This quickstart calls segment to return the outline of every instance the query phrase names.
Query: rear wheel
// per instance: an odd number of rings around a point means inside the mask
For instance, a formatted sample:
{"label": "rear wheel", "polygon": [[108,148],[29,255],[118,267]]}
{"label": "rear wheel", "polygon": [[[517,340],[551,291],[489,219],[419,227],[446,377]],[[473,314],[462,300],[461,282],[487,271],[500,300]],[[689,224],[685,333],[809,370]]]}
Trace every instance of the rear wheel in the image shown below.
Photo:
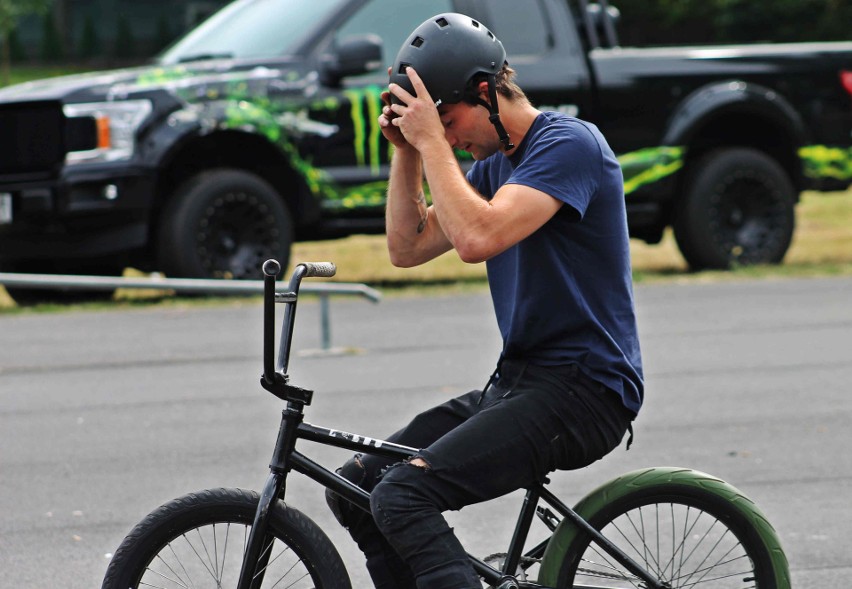
{"label": "rear wheel", "polygon": [[781,262],[791,242],[794,226],[795,189],[789,177],[775,160],[758,150],[746,148],[731,148],[711,152],[693,164],[683,199],[678,205],[673,225],[676,239],[681,252],[692,269],[710,268],[725,269],[738,265],[773,264]]}
{"label": "rear wheel", "polygon": [[290,212],[281,197],[269,183],[255,174],[235,169],[219,169],[198,174],[178,188],[162,215],[159,231],[158,258],[161,269],[169,276],[196,278],[256,279],[261,277],[261,266],[264,261],[271,258],[278,260],[284,268],[288,265],[293,237],[293,222]]}
{"label": "rear wheel", "polygon": [[[150,514],[130,532],[112,558],[101,589],[134,589],[148,587],[164,589],[192,588],[197,589],[235,587],[239,577],[243,554],[259,499],[256,493],[237,489],[217,489],[188,495],[170,502]],[[278,503],[272,510],[267,545],[264,552],[269,557],[261,582],[252,589],[287,587],[293,589],[352,589],[342,559],[328,538],[316,524],[301,512]]]}
{"label": "rear wheel", "polygon": [[[752,520],[726,498],[701,488],[672,485],[662,485],[635,489],[605,506],[588,521],[655,578],[673,588],[744,589],[748,588],[771,589],[789,587],[776,577],[772,552],[763,541]],[[569,546],[559,574],[557,588],[568,588],[581,585],[585,587],[630,588],[646,585],[591,541],[589,535],[579,534]]]}

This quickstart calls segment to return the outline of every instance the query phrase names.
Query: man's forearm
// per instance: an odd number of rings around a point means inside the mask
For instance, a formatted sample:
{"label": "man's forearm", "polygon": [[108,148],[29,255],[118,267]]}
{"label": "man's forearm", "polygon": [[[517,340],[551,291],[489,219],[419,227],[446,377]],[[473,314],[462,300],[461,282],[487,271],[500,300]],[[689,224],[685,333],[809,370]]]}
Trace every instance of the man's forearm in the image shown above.
{"label": "man's forearm", "polygon": [[412,149],[395,151],[391,164],[391,171],[388,184],[386,222],[386,228],[390,245],[397,240],[407,241],[415,234],[426,214],[427,208],[423,191],[423,176],[421,159],[419,153]]}
{"label": "man's forearm", "polygon": [[388,248],[391,261],[395,266],[410,267],[425,263],[452,248],[444,235],[437,218],[432,215],[423,191],[423,169],[420,155],[415,149],[399,150],[395,152],[391,166],[391,172],[388,187],[386,219],[386,228]]}

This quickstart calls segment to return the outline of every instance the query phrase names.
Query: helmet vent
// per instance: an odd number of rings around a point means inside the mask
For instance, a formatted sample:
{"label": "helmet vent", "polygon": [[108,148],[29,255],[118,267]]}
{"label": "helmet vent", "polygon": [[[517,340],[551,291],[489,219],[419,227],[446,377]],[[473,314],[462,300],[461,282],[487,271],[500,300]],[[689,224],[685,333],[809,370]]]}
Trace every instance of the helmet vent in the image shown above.
{"label": "helmet vent", "polygon": [[471,20],[471,24],[476,28],[479,28],[481,24],[474,20]]}
{"label": "helmet vent", "polygon": [[409,63],[401,62],[399,66],[398,73],[402,75],[406,75],[406,68],[410,67],[412,65]]}
{"label": "helmet vent", "polygon": [[418,36],[412,41],[411,45],[417,48],[421,47],[424,43],[424,39],[422,37]]}
{"label": "helmet vent", "polygon": [[436,20],[436,25],[437,23],[439,27],[443,28],[449,25],[449,23],[447,19],[443,17],[440,18]]}

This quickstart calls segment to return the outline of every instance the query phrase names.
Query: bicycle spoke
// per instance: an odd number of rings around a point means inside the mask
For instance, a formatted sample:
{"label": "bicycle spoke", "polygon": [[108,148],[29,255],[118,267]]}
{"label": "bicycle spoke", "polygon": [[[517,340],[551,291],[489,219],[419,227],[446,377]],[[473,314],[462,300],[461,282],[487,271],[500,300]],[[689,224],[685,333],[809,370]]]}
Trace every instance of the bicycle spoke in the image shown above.
{"label": "bicycle spoke", "polygon": [[641,580],[634,575],[623,569],[622,565],[615,564],[607,554],[603,552],[595,546],[591,546],[590,550],[594,552],[603,562],[598,562],[585,558],[582,561],[607,570],[614,571],[610,574],[603,571],[584,569],[586,575],[611,579],[616,579],[626,581],[632,586],[638,589],[640,588]]}
{"label": "bicycle spoke", "polygon": [[[167,568],[171,574],[178,579],[180,579],[180,575],[159,555],[157,555],[157,559]],[[190,584],[192,580],[187,577],[186,585],[182,580],[175,580],[174,582],[179,585],[183,589],[191,589]],[[173,550],[170,543],[169,547],[173,554]],[[182,570],[186,573],[185,569]]]}
{"label": "bicycle spoke", "polygon": [[[303,564],[301,559],[297,558],[290,567],[281,574],[278,579],[269,589],[276,589],[298,566]],[[290,552],[290,547],[286,546],[275,556],[268,561],[267,566],[256,574],[255,579],[258,575],[265,574],[268,569],[286,554]],[[303,575],[291,581],[288,585],[280,589],[290,589],[310,574],[306,570]],[[264,552],[268,551],[271,553],[274,542],[274,538],[273,541]]]}
{"label": "bicycle spoke", "polygon": [[[185,533],[182,537],[190,548],[197,558],[198,562],[202,565],[207,572],[215,581],[215,576],[213,572],[209,567],[207,563],[196,548]],[[195,531],[200,535],[200,532],[197,528]],[[203,546],[203,540],[202,543]]]}

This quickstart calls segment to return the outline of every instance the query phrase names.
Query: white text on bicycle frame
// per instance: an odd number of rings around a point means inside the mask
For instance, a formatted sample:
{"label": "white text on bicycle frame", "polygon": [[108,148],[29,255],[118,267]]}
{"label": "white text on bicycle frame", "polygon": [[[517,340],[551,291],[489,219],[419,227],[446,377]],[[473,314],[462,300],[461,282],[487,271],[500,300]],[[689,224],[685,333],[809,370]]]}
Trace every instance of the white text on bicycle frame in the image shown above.
{"label": "white text on bicycle frame", "polygon": [[371,447],[375,447],[378,448],[382,446],[382,441],[373,439],[368,437],[363,437],[356,434],[334,430],[329,430],[329,435],[333,437],[340,437],[345,439],[354,443],[361,443]]}

